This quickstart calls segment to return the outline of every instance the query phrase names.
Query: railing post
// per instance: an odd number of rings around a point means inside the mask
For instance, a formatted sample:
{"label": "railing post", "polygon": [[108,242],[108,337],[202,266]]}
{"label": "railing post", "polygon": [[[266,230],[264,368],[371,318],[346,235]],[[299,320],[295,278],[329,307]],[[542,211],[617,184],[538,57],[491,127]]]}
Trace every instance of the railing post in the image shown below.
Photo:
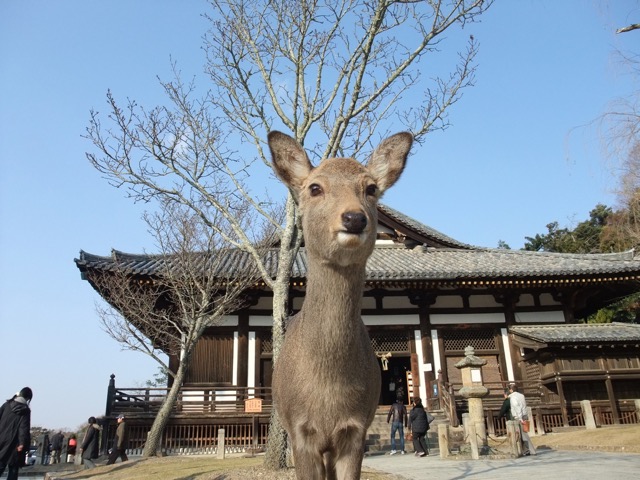
{"label": "railing post", "polygon": [[448,389],[449,395],[449,408],[451,427],[455,427],[459,426],[459,420],[457,414],[456,404],[455,393],[453,385],[449,385]]}
{"label": "railing post", "polygon": [[494,417],[493,410],[489,409],[488,411],[487,409],[487,427],[488,425],[487,432],[490,436],[491,435],[495,436],[495,430]]}
{"label": "railing post", "polygon": [[541,410],[539,406],[536,410],[536,413],[535,418],[536,416],[535,428],[538,434],[541,435],[545,435],[546,431],[544,427],[543,416],[543,415]]}
{"label": "railing post", "polygon": [[445,424],[438,424],[438,442],[440,454],[440,458],[446,458],[450,455],[449,444],[449,437],[448,426]]}
{"label": "railing post", "polygon": [[596,424],[590,400],[582,400],[580,403],[585,424],[586,429],[596,429]]}
{"label": "railing post", "polygon": [[253,416],[252,423],[253,436],[252,441],[252,455],[256,454],[258,450],[259,439],[260,433],[260,428],[259,417],[255,416]]}
{"label": "railing post", "polygon": [[217,458],[221,460],[225,458],[225,430],[224,428],[220,428],[219,430],[218,428],[218,439]]}
{"label": "railing post", "polygon": [[115,375],[111,373],[108,387],[106,404],[105,415],[108,418],[112,413],[115,400],[116,389],[115,386]]}

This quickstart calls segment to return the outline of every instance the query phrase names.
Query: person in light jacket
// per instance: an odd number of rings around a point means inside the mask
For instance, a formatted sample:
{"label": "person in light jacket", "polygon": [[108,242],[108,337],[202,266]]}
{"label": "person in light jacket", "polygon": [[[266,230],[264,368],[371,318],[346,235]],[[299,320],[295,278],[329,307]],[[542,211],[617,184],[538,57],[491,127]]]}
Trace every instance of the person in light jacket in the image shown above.
{"label": "person in light jacket", "polygon": [[524,431],[522,427],[522,421],[529,420],[527,411],[526,400],[523,394],[518,391],[518,387],[515,385],[511,385],[510,388],[509,400],[512,419],[518,422],[523,448],[523,455],[536,455],[536,450],[527,432]]}

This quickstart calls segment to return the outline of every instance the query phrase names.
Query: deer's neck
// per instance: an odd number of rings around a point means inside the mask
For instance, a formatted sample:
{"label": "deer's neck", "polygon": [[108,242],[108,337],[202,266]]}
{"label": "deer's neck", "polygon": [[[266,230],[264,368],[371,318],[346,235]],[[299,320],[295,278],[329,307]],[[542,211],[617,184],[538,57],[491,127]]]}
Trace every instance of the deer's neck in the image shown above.
{"label": "deer's neck", "polygon": [[[305,317],[320,328],[336,332],[343,327],[347,328],[355,322],[360,322],[362,298],[364,286],[365,266],[336,267],[316,262],[309,266],[308,280],[304,303]],[[340,330],[340,334],[344,335],[346,333]]]}

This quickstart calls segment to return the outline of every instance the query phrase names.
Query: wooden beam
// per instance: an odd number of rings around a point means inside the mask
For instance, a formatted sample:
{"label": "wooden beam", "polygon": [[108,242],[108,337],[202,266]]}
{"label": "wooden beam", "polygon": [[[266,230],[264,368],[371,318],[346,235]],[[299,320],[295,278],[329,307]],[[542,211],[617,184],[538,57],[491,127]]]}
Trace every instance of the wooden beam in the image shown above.
{"label": "wooden beam", "polygon": [[605,383],[606,387],[614,424],[620,424],[620,418],[617,403],[613,386],[611,379],[609,375],[606,376]]}

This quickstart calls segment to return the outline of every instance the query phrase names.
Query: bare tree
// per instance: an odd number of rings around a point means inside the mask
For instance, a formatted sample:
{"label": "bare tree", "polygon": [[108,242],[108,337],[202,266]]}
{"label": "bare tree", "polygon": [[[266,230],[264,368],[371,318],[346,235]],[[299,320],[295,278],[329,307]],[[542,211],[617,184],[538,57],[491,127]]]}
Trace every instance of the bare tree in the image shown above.
{"label": "bare tree", "polygon": [[[239,262],[233,272],[227,272],[228,257],[232,252],[222,238],[182,205],[164,200],[158,214],[147,214],[145,218],[158,245],[160,254],[147,257],[153,271],[148,275],[142,275],[134,269],[135,260],[131,256],[114,252],[110,264],[101,271],[89,270],[86,274],[88,279],[109,303],[97,304],[97,311],[104,330],[124,348],[145,353],[158,362],[171,377],[169,390],[152,425],[143,452],[144,456],[154,455],[158,449],[162,435],[188,371],[196,344],[207,328],[217,325],[224,316],[245,306],[244,292],[254,286],[259,275],[250,256],[245,254],[247,262]],[[174,372],[165,360],[165,354],[178,360],[178,367]],[[221,229],[224,221],[217,217],[217,224]]]}
{"label": "bare tree", "polygon": [[[314,162],[333,156],[355,156],[371,149],[371,143],[389,130],[409,129],[420,143],[429,131],[448,127],[447,109],[460,99],[464,88],[473,85],[477,44],[471,35],[467,46],[443,72],[433,69],[427,60],[443,47],[443,33],[474,21],[489,7],[493,0],[340,0],[336,1],[284,0],[211,0],[210,29],[206,36],[207,70],[212,83],[211,90],[196,99],[195,85],[182,83],[177,72],[175,80],[161,81],[169,100],[169,106],[146,110],[131,101],[124,108],[108,93],[109,126],[103,127],[99,113],[94,111],[86,134],[99,152],[87,154],[92,164],[116,186],[126,186],[134,199],[144,201],[165,196],[192,209],[215,232],[218,225],[208,217],[200,205],[219,212],[233,231],[228,240],[239,249],[253,255],[266,285],[273,291],[273,350],[275,366],[284,334],[284,321],[288,314],[289,274],[302,238],[292,196],[288,196],[283,227],[266,207],[270,205],[247,187],[246,176],[252,163],[247,158],[270,164],[265,147],[266,133],[276,126],[290,130],[297,141],[315,154]],[[251,240],[252,234],[237,223],[239,212],[235,205],[244,196],[256,218],[254,225],[277,227],[280,243],[276,278],[270,276]],[[285,435],[276,417],[272,417],[267,464],[277,468],[285,466]],[[220,176],[227,179],[212,188],[209,183]],[[246,153],[249,146],[255,147],[254,153]]]}
{"label": "bare tree", "polygon": [[[602,246],[604,250],[634,248],[640,246],[640,89],[636,88],[625,96],[614,99],[610,104],[607,112],[597,119],[606,156],[611,160],[618,180],[617,191],[617,210],[611,215],[602,235]],[[640,79],[640,59],[637,52],[626,53],[617,51],[622,66],[636,82]],[[636,23],[619,29],[615,33],[632,32],[628,35],[638,35]]]}

